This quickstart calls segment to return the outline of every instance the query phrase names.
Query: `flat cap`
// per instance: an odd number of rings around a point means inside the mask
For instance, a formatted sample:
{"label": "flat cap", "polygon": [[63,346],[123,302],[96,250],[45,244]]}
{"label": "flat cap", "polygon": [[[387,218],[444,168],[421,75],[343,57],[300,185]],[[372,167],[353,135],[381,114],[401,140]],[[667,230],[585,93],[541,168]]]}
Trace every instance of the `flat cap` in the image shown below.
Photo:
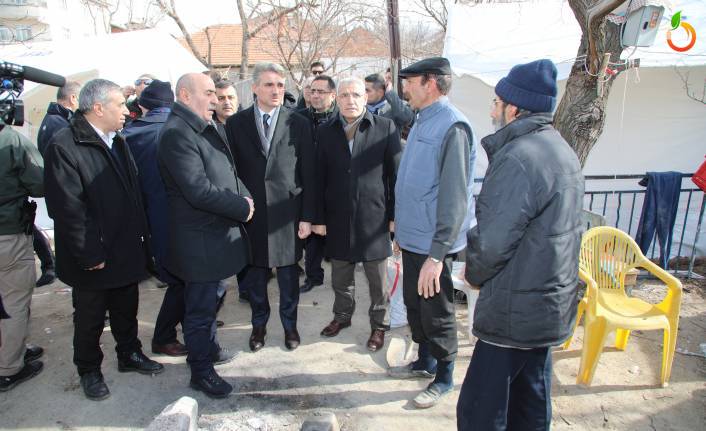
{"label": "flat cap", "polygon": [[451,75],[452,73],[449,61],[444,57],[430,57],[414,63],[400,70],[399,75],[401,78],[427,74],[444,75]]}

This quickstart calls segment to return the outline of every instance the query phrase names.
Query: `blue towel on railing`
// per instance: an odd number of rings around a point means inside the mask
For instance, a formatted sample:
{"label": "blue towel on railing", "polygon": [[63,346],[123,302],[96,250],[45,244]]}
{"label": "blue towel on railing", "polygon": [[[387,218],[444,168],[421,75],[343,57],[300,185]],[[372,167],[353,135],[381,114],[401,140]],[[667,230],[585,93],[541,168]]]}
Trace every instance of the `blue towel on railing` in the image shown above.
{"label": "blue towel on railing", "polygon": [[639,184],[647,187],[640,219],[635,239],[642,251],[646,256],[656,232],[660,250],[660,267],[667,269],[672,241],[672,236],[678,207],[682,178],[682,174],[678,172],[647,172],[646,176]]}

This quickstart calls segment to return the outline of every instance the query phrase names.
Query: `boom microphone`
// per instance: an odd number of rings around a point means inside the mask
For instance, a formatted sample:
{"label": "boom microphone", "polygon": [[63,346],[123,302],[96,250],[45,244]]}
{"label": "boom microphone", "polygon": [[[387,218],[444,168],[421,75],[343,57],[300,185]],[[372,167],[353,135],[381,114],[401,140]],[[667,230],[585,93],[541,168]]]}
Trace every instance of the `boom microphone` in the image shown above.
{"label": "boom microphone", "polygon": [[8,75],[14,78],[19,78],[42,84],[58,87],[63,87],[66,83],[65,77],[29,66],[23,66],[7,62],[0,62],[0,76],[4,77]]}

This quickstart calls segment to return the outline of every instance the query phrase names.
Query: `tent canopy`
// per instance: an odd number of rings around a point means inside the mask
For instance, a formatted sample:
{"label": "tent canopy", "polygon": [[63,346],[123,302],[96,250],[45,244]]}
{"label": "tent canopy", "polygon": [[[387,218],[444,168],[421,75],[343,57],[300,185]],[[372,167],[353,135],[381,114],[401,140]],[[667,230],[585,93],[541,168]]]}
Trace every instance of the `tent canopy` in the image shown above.
{"label": "tent canopy", "polygon": [[[559,81],[568,77],[581,41],[581,29],[567,0],[543,0],[516,3],[468,4],[455,3],[449,13],[444,54],[450,60],[454,74],[474,76],[492,87],[505,76],[512,66],[542,58],[549,58],[557,64]],[[672,1],[672,11],[666,10],[660,25],[656,40],[652,46],[635,50],[631,57],[641,59],[641,67],[688,66],[700,66],[706,64],[706,2],[702,0]],[[670,23],[671,13],[682,10],[682,20],[687,21],[696,29],[698,35],[695,47],[684,53],[673,51],[667,44],[666,33],[671,27]],[[673,36],[675,44],[681,36],[687,38],[684,31],[675,30]],[[631,54],[632,48],[625,48],[622,59]]]}

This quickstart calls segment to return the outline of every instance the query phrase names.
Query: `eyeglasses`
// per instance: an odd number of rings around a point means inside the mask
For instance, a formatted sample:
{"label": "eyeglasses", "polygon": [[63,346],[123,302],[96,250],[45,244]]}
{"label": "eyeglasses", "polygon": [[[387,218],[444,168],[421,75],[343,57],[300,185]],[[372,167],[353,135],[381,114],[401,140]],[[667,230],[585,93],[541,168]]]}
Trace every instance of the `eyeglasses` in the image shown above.
{"label": "eyeglasses", "polygon": [[313,95],[326,95],[332,93],[332,91],[323,90],[315,89],[311,89],[310,92]]}
{"label": "eyeglasses", "polygon": [[322,70],[313,70],[310,72],[314,75],[320,75],[324,73],[324,71]]}
{"label": "eyeglasses", "polygon": [[152,79],[146,78],[142,78],[144,79],[139,79],[135,80],[134,85],[138,86],[144,83],[146,85],[150,85],[153,81]]}

